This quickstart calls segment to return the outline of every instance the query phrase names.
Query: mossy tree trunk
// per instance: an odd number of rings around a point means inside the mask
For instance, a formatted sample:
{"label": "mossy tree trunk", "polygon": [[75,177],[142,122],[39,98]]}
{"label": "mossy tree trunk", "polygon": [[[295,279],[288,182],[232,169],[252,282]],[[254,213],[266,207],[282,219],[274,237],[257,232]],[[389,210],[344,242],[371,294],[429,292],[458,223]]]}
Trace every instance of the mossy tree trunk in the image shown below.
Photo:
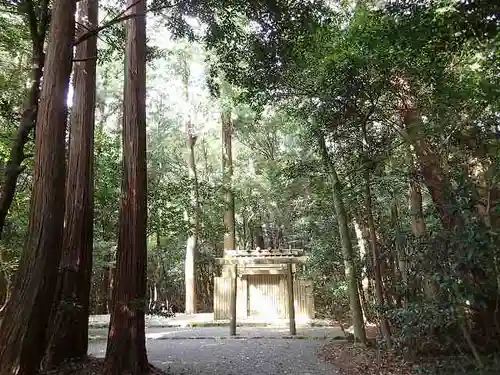
{"label": "mossy tree trunk", "polygon": [[366,343],[366,333],[363,320],[363,316],[358,289],[358,281],[353,247],[352,246],[351,237],[348,225],[348,216],[346,212],[342,196],[342,187],[334,164],[331,159],[327,148],[324,134],[320,131],[317,131],[317,139],[319,148],[324,165],[332,184],[332,195],[337,221],[338,223],[344,261],[346,278],[349,290],[349,300],[350,308],[354,329],[354,337],[356,341]]}

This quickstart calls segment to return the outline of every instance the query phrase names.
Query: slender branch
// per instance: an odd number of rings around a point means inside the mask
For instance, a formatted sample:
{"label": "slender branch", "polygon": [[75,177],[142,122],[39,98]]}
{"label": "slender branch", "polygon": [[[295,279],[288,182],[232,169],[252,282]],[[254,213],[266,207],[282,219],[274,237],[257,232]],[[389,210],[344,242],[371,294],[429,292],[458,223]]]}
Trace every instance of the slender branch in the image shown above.
{"label": "slender branch", "polygon": [[128,6],[122,11],[118,13],[115,17],[101,26],[94,29],[89,32],[84,34],[78,38],[77,38],[75,42],[75,46],[89,39],[97,34],[101,31],[105,29],[121,22],[138,15],[131,14],[127,15],[127,11],[129,10],[140,2],[146,0],[136,0],[135,2]]}
{"label": "slender branch", "polygon": [[85,58],[73,59],[72,62],[84,62],[93,60],[97,59],[97,56],[92,56]]}
{"label": "slender branch", "polygon": [[[146,14],[125,14],[130,8],[134,6],[138,3],[144,0],[138,0],[116,16],[112,19],[104,24],[82,35],[76,39],[74,44],[75,46],[87,40],[96,35],[100,32],[112,26],[127,20],[136,17],[143,16]],[[158,11],[166,9],[173,7],[174,5],[171,4],[160,7],[146,9],[146,13],[151,12]]]}
{"label": "slender branch", "polygon": [[[123,10],[114,16],[109,22],[113,22],[112,21],[122,17],[122,16],[126,15],[127,11],[128,11],[136,5],[142,1],[143,0],[136,0],[135,2],[130,5],[129,5]],[[107,21],[106,23],[108,23]]]}
{"label": "slender branch", "polygon": [[[98,34],[96,34],[98,39],[99,39],[104,42],[111,45],[117,50],[119,50],[119,48],[115,44],[113,40],[112,42],[109,38],[105,39],[100,35]],[[77,26],[78,26],[84,29],[88,32],[91,32],[92,30],[90,27],[84,24],[77,22],[75,22]]]}
{"label": "slender branch", "polygon": [[116,18],[94,29],[93,29],[76,39],[74,44],[75,46],[95,36],[102,31],[114,25],[126,20],[136,17],[140,16],[140,14],[130,14],[120,17],[121,18]]}

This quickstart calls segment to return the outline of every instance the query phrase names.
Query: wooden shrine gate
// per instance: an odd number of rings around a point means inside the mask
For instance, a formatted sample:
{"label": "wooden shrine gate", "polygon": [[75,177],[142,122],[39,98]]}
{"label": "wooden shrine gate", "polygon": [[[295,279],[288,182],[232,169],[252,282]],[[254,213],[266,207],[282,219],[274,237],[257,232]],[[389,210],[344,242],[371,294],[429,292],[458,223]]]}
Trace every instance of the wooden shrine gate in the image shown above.
{"label": "wooden shrine gate", "polygon": [[214,288],[214,320],[231,319],[232,326],[231,334],[235,334],[236,318],[243,319],[249,317],[262,317],[267,320],[283,319],[287,317],[290,319],[290,333],[295,335],[295,317],[312,319],[314,314],[314,305],[311,282],[295,278],[296,265],[306,262],[302,250],[279,250],[257,250],[253,251],[231,250],[226,250],[223,258],[218,258],[217,262],[223,265],[222,272],[222,277],[215,277]]}

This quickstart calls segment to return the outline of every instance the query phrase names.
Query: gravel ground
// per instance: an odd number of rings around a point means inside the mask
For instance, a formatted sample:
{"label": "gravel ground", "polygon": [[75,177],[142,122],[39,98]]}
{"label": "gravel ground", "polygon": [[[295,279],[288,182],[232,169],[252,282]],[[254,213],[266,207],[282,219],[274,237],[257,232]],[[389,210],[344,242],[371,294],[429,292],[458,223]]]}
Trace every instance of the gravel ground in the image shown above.
{"label": "gravel ground", "polygon": [[[278,375],[282,374],[293,375],[335,375],[336,371],[332,366],[324,362],[317,357],[317,351],[326,344],[326,340],[286,339],[274,339],[270,338],[248,339],[243,338],[239,339],[201,339],[147,340],[149,361],[157,367],[168,371],[173,375]],[[89,347],[90,355],[103,357],[105,352],[105,342],[90,342]]]}

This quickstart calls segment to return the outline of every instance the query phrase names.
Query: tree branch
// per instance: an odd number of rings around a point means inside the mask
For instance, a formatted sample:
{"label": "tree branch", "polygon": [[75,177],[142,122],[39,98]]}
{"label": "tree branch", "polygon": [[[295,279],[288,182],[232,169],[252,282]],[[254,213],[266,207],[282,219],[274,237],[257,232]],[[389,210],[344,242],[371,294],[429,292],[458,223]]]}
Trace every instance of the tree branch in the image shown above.
{"label": "tree branch", "polygon": [[136,0],[135,2],[125,8],[122,12],[118,13],[115,17],[101,26],[94,29],[76,39],[75,46],[94,36],[103,30],[114,25],[133,17],[138,15],[134,14],[126,14],[129,10],[140,2],[146,0]]}
{"label": "tree branch", "polygon": [[92,56],[85,58],[73,59],[72,62],[84,62],[97,59],[97,56]]}
{"label": "tree branch", "polygon": [[114,25],[126,20],[139,16],[139,14],[130,14],[120,17],[121,18],[116,18],[84,34],[75,40],[74,45],[75,46],[95,36],[102,31]]}
{"label": "tree branch", "polygon": [[[93,29],[77,38],[76,39],[74,44],[75,46],[87,40],[96,35],[100,32],[112,26],[127,20],[136,17],[143,16],[146,14],[125,14],[128,10],[143,0],[138,0],[130,5],[124,10],[114,17],[114,18],[102,25]],[[173,4],[171,4],[160,7],[146,9],[146,13],[154,11],[158,11],[166,9],[173,7]]]}
{"label": "tree branch", "polygon": [[[112,45],[116,50],[120,49],[115,45],[115,43],[109,39],[105,39],[103,38],[98,34],[96,34],[98,39],[99,39],[106,43]],[[87,25],[77,22],[76,21],[76,25],[81,27],[86,30],[90,33],[92,30]]]}

